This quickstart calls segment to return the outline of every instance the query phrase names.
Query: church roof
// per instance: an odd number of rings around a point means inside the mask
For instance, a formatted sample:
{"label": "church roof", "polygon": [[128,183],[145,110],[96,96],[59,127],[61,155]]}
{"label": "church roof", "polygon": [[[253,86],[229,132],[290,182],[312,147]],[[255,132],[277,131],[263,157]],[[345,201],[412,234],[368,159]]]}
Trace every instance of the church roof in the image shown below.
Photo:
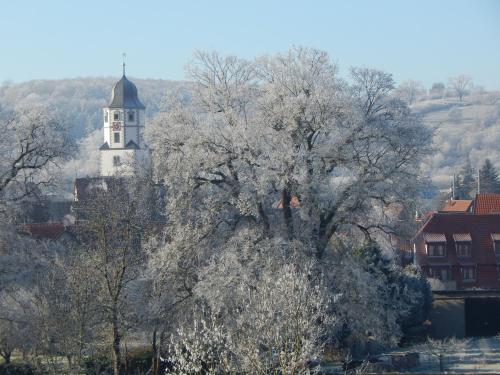
{"label": "church roof", "polygon": [[122,77],[115,85],[112,92],[112,99],[108,107],[111,108],[144,109],[146,107],[140,102],[135,84],[128,80],[124,73]]}
{"label": "church roof", "polygon": [[131,140],[126,144],[125,149],[140,149],[140,147],[132,140]]}

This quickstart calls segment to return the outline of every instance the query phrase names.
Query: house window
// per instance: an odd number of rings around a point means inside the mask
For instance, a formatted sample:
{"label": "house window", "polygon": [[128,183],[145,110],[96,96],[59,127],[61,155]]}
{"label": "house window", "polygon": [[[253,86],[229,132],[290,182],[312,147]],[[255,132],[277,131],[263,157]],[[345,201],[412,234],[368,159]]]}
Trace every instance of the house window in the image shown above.
{"label": "house window", "polygon": [[114,143],[120,143],[120,134],[119,132],[115,132],[114,135]]}
{"label": "house window", "polygon": [[429,270],[429,277],[437,279],[443,281],[449,281],[451,277],[449,268],[447,267],[430,267]]}
{"label": "house window", "polygon": [[467,281],[474,281],[476,278],[476,270],[474,266],[471,266],[467,267],[461,267],[461,271],[462,279],[464,282]]}
{"label": "house window", "polygon": [[114,120],[119,120],[120,116],[119,117],[119,112],[114,112],[114,118],[113,116]]}
{"label": "house window", "polygon": [[133,119],[135,118],[134,113],[133,111],[129,112],[128,113],[128,121],[132,122],[136,120]]}
{"label": "house window", "polygon": [[456,248],[457,256],[460,257],[470,257],[471,255],[471,243],[469,242],[459,242],[457,243],[456,244]]}
{"label": "house window", "polygon": [[108,123],[109,120],[108,115],[108,111],[105,111],[104,118],[104,122],[107,123]]}
{"label": "house window", "polygon": [[428,243],[427,246],[428,256],[431,257],[444,257],[445,255],[445,243]]}
{"label": "house window", "polygon": [[121,164],[120,157],[121,156],[113,156],[113,166],[115,166],[115,167],[120,165]]}

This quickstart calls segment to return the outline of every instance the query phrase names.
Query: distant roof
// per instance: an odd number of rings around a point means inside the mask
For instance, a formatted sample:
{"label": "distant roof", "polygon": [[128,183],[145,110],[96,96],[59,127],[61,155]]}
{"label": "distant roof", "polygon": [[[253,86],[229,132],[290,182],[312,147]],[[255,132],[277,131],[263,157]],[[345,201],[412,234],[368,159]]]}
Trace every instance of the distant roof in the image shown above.
{"label": "distant roof", "polygon": [[99,191],[118,191],[124,187],[126,183],[124,178],[119,178],[108,176],[101,176],[99,177],[94,177],[76,178],[74,181],[74,198],[75,202],[82,201],[86,201],[92,198],[95,193]]}
{"label": "distant roof", "polygon": [[140,147],[132,140],[131,140],[126,144],[125,149],[140,149]]}
{"label": "distant roof", "polygon": [[33,237],[37,239],[44,239],[55,240],[59,238],[65,231],[65,226],[61,223],[35,223],[33,224],[26,224],[22,229]]}
{"label": "distant roof", "polygon": [[[290,202],[290,207],[292,208],[296,208],[300,206],[300,202],[297,196],[292,196]],[[283,209],[283,201],[281,198],[277,205],[278,210],[279,209]]]}
{"label": "distant roof", "polygon": [[146,107],[140,102],[135,84],[128,80],[124,74],[122,77],[115,85],[112,92],[112,99],[108,107],[113,108],[144,109]]}
{"label": "distant roof", "polygon": [[479,214],[500,214],[500,194],[477,194],[475,200],[473,210],[474,213]]}
{"label": "distant roof", "polygon": [[471,200],[447,200],[441,211],[446,212],[468,212],[470,209],[471,205],[473,201]]}

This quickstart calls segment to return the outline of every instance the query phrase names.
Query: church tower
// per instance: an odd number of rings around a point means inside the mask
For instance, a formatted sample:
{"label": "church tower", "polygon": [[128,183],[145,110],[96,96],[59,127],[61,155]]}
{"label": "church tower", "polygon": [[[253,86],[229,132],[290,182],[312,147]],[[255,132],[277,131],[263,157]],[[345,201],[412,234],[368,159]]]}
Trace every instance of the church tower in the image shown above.
{"label": "church tower", "polygon": [[131,176],[134,172],[135,163],[142,158],[145,146],[142,138],[145,124],[145,107],[139,100],[136,86],[132,82],[128,80],[125,74],[125,63],[123,63],[123,75],[119,81],[113,86],[111,102],[103,109],[104,125],[104,143],[100,148],[100,172],[101,176]]}

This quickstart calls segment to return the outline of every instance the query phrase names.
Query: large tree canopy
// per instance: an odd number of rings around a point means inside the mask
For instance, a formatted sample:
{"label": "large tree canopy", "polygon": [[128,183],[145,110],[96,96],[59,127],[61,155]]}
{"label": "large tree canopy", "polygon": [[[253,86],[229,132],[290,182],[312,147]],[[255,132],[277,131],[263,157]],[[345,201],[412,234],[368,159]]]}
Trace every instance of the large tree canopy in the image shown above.
{"label": "large tree canopy", "polygon": [[311,244],[318,259],[322,258],[329,241],[337,232],[357,228],[368,236],[376,229],[391,230],[384,214],[394,203],[403,202],[414,193],[419,181],[417,168],[429,149],[430,133],[401,101],[391,96],[394,82],[391,75],[368,68],[353,69],[351,84],[338,77],[337,68],[323,51],[294,47],[288,53],[265,57],[252,61],[198,52],[196,61],[189,68],[197,86],[196,95],[190,104],[179,104],[175,110],[158,116],[150,130],[149,139],[153,146],[158,175],[167,183],[170,195],[168,210],[175,231],[189,228],[192,243],[202,248],[216,248],[242,226],[256,231],[256,239],[276,236]]}

